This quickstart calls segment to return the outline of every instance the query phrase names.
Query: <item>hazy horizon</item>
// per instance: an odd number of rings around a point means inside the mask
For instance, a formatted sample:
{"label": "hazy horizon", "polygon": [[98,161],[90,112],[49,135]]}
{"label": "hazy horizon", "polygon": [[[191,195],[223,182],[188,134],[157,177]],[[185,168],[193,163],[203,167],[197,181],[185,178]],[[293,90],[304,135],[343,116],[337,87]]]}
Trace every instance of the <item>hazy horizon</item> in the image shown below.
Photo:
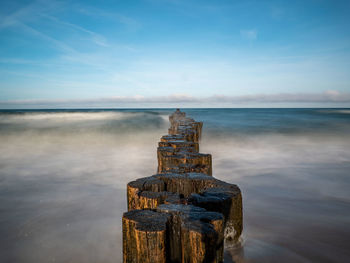
{"label": "hazy horizon", "polygon": [[248,109],[246,110],[253,109],[251,110],[258,109],[314,109],[343,109],[347,110],[350,109],[349,107],[271,107],[265,106],[267,107],[82,107],[61,107],[49,108],[45,107],[25,108],[0,108],[0,111],[43,111],[47,110],[58,111],[68,111],[73,110],[71,111],[87,110],[91,111],[98,110],[153,110],[151,109],[158,110],[173,110],[178,108],[182,110],[195,109],[214,109],[212,110],[219,109]]}

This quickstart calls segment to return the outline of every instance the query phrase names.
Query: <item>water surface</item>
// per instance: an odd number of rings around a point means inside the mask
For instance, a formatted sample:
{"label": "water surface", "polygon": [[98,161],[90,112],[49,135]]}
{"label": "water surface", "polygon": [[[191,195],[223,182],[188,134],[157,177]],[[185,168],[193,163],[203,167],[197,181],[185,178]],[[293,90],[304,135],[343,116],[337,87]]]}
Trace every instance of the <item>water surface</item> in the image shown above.
{"label": "water surface", "polygon": [[[162,109],[130,110],[48,110],[26,111],[0,111],[0,262],[121,262],[121,217],[126,208],[126,185],[128,181],[156,173],[156,147],[160,137],[166,133],[169,125],[167,117],[174,109]],[[185,109],[188,114],[198,120],[204,121],[203,135],[200,151],[213,155],[213,173],[215,177],[239,185],[243,193],[244,219],[244,229],[241,247],[226,249],[225,262],[347,262],[350,255],[350,172],[350,109]]]}

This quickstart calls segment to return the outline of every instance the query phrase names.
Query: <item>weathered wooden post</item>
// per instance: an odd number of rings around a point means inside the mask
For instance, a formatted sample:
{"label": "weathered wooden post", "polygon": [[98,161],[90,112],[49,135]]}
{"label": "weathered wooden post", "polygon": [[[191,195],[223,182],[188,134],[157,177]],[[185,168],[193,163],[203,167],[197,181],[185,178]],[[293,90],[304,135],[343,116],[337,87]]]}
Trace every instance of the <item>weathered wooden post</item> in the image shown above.
{"label": "weathered wooden post", "polygon": [[199,140],[201,136],[202,123],[186,117],[184,112],[177,110],[169,118],[171,125],[169,129],[169,134],[162,137],[157,149],[158,163],[158,173],[152,176],[141,178],[127,184],[127,193],[128,211],[123,216],[123,259],[125,263],[189,262],[193,263],[208,262],[223,262],[224,240],[237,241],[242,232],[243,227],[242,202],[241,192],[237,185],[229,184],[212,177],[212,163],[211,154],[199,154]]}
{"label": "weathered wooden post", "polygon": [[166,244],[167,234],[167,223],[170,217],[165,213],[159,213],[148,210],[133,210],[126,213],[124,213],[122,222],[123,226],[123,254],[124,262],[130,263],[143,262],[163,263],[167,262]]}

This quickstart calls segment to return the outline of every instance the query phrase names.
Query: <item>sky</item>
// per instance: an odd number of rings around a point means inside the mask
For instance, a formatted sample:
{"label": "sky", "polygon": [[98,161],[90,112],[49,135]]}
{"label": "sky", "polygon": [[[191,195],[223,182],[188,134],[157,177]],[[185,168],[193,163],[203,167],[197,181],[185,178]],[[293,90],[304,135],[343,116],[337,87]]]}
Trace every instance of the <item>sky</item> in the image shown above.
{"label": "sky", "polygon": [[298,107],[350,107],[350,1],[331,0],[257,1],[156,0],[126,1],[55,1],[51,0],[31,1],[3,0],[0,4],[0,108],[85,107]]}

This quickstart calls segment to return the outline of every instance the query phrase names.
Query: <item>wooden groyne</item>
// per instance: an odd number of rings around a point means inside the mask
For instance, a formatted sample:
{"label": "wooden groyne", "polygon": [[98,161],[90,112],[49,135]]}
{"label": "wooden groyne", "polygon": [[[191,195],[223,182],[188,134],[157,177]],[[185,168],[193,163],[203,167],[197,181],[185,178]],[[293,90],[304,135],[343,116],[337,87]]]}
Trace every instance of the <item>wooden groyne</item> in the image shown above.
{"label": "wooden groyne", "polygon": [[199,142],[201,135],[202,123],[187,117],[184,112],[177,110],[169,118],[171,125],[168,131],[169,134],[162,137],[157,149],[158,163],[158,173],[152,176],[141,178],[127,184],[127,192],[128,212],[124,213],[122,222],[123,226],[123,260],[127,263],[152,263],[185,262],[197,263],[202,262],[223,262],[224,242],[236,242],[242,233],[242,199],[241,192],[238,186],[215,179],[212,175],[212,159],[210,154],[199,153]]}

